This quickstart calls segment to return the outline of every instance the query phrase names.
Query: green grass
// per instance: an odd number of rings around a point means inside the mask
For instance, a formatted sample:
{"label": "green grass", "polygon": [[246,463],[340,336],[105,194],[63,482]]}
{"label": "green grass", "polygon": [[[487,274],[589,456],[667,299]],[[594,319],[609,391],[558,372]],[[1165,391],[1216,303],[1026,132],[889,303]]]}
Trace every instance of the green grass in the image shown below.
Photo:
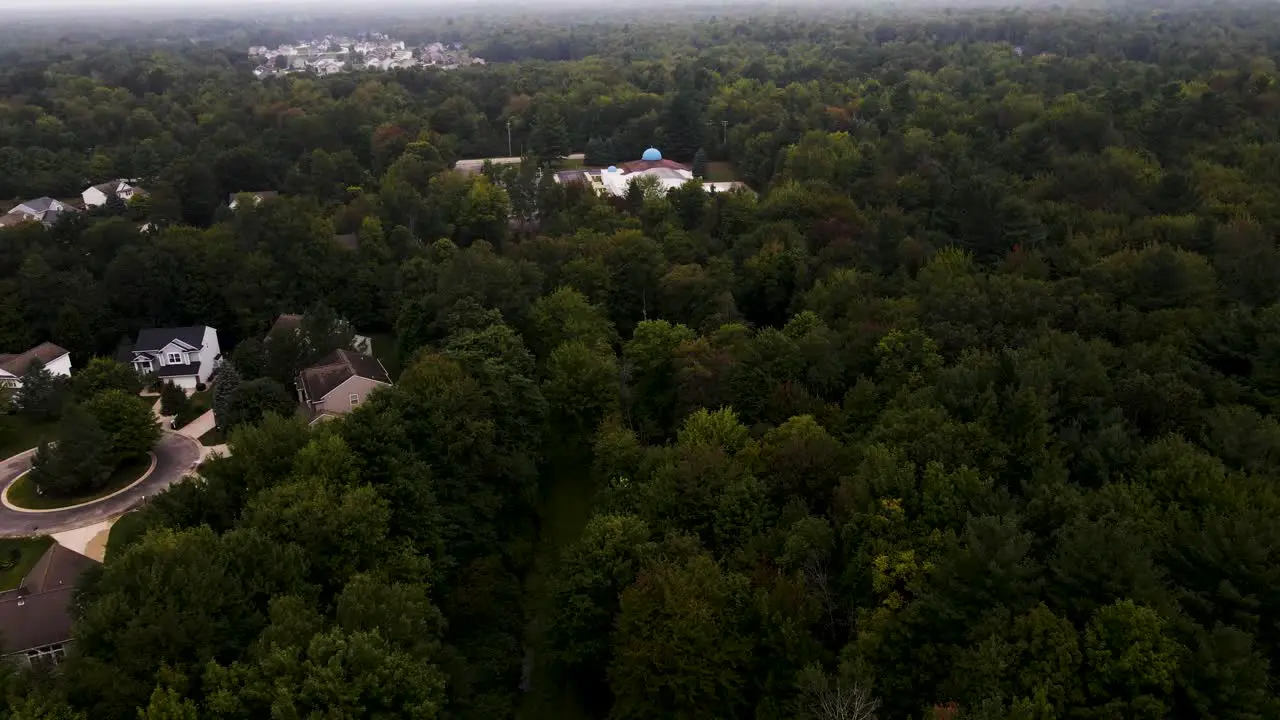
{"label": "green grass", "polygon": [[707,163],[707,181],[712,182],[731,182],[737,179],[731,163],[723,161],[715,161]]}
{"label": "green grass", "polygon": [[7,561],[16,549],[18,556],[17,560],[13,566],[6,569],[0,569],[0,591],[10,590],[18,587],[21,581],[39,559],[53,543],[53,539],[47,536],[35,537],[37,538],[0,539],[0,557]]}
{"label": "green grass", "polygon": [[189,409],[175,418],[177,428],[184,427],[210,410],[212,405],[211,390],[204,390],[206,391],[197,392],[190,396]]}
{"label": "green grass", "polygon": [[134,511],[121,516],[113,523],[109,532],[105,550],[105,559],[110,559],[120,554],[144,534],[148,528],[146,517],[141,511]]}
{"label": "green grass", "polygon": [[0,420],[0,460],[8,458],[18,453],[37,447],[43,442],[51,441],[56,439],[57,423],[52,421],[40,422],[34,422],[16,415],[1,415]]}
{"label": "green grass", "polygon": [[527,630],[529,644],[535,649],[530,691],[522,696],[520,718],[527,720],[585,720],[588,716],[579,703],[574,691],[558,678],[545,661],[546,654],[541,647],[541,620],[549,611],[545,579],[553,569],[563,549],[577,539],[590,516],[597,489],[592,479],[590,449],[584,445],[554,444],[545,470],[549,481],[539,504],[541,532],[535,552],[534,565],[525,582],[526,601],[534,617]]}
{"label": "green grass", "polygon": [[212,391],[208,389],[202,391],[196,392],[190,396],[191,406],[202,414],[212,408]]}
{"label": "green grass", "polygon": [[23,475],[10,486],[7,495],[9,502],[20,508],[35,510],[56,509],[88,502],[102,498],[130,485],[138,480],[150,467],[150,457],[128,461],[114,471],[102,489],[82,495],[66,497],[40,495],[36,490],[35,484],[30,480],[30,473]]}
{"label": "green grass", "polygon": [[227,439],[223,431],[215,427],[204,434],[199,439],[200,443],[206,447],[210,447],[225,444]]}
{"label": "green grass", "polygon": [[398,379],[401,369],[398,358],[397,340],[393,333],[376,333],[369,336],[372,344],[373,355],[380,360],[393,381]]}

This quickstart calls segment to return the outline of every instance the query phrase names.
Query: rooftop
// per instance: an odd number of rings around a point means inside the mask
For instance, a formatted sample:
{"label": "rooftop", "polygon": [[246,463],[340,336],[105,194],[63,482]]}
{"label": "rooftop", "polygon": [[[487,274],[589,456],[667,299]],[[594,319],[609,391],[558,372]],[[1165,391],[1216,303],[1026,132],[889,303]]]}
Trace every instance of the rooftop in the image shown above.
{"label": "rooftop", "polygon": [[77,581],[85,571],[97,565],[94,560],[54,543],[23,580],[18,589],[0,593],[0,654],[6,655],[66,641],[71,638],[72,616],[70,609]]}
{"label": "rooftop", "polygon": [[303,370],[300,375],[300,382],[310,402],[318,402],[343,383],[353,377],[361,377],[382,383],[390,384],[390,377],[380,361],[373,357],[345,349],[337,349],[314,365]]}
{"label": "rooftop", "polygon": [[50,342],[46,342],[19,354],[0,354],[0,369],[14,376],[21,376],[26,373],[34,361],[38,360],[45,365],[62,356],[68,354],[67,350]]}
{"label": "rooftop", "polygon": [[141,330],[133,348],[135,352],[154,351],[161,350],[173,340],[177,340],[193,348],[202,348],[206,326],[190,326],[175,328],[153,328]]}

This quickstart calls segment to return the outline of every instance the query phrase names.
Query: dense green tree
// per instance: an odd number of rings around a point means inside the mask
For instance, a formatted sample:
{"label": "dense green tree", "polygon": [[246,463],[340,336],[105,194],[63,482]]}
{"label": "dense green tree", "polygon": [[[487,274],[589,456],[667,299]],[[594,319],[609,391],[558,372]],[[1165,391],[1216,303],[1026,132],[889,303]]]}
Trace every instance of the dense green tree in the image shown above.
{"label": "dense green tree", "polygon": [[176,416],[183,415],[190,407],[191,403],[185,392],[169,381],[161,385],[160,400],[161,405],[160,414],[167,416]]}
{"label": "dense green tree", "polygon": [[161,430],[150,406],[137,397],[118,389],[103,391],[86,402],[83,406],[95,419],[108,438],[108,455],[111,466],[117,466],[126,461],[146,457],[161,436]]}
{"label": "dense green tree", "polygon": [[106,390],[116,389],[131,393],[135,393],[141,389],[141,383],[137,372],[129,365],[104,357],[93,357],[86,366],[74,372],[71,380],[73,395],[79,400],[84,401]]}
{"label": "dense green tree", "polygon": [[37,359],[23,372],[21,385],[14,394],[14,402],[19,412],[25,417],[35,422],[55,420],[62,414],[64,404],[68,401],[69,390],[66,378],[55,376]]}
{"label": "dense green tree", "polygon": [[256,424],[268,414],[289,415],[297,405],[283,385],[271,378],[263,377],[245,382],[239,386],[229,400],[223,420],[225,427],[230,428],[246,424]]}
{"label": "dense green tree", "polygon": [[57,445],[43,444],[38,447],[32,462],[30,480],[41,494],[72,496],[94,491],[104,486],[113,471],[111,438],[102,428],[93,414],[78,406],[72,406],[59,422]]}
{"label": "dense green tree", "polygon": [[220,369],[213,383],[212,396],[212,408],[215,420],[219,428],[226,430],[232,428],[233,412],[232,405],[234,399],[243,383],[241,377],[234,364],[224,364]]}
{"label": "dense green tree", "polygon": [[655,560],[641,570],[634,585],[620,594],[614,657],[609,669],[610,685],[617,699],[610,715],[620,718],[675,717],[735,717],[744,704],[744,671],[751,657],[752,642],[737,625],[746,600],[746,578],[723,570],[706,554],[683,559]]}

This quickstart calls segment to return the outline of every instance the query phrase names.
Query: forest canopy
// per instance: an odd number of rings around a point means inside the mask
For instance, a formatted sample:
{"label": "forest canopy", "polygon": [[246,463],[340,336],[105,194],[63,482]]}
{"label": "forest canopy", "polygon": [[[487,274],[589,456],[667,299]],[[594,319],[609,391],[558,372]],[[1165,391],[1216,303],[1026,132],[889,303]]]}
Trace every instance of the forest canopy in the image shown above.
{"label": "forest canopy", "polygon": [[[374,337],[396,381],[342,419],[313,426],[257,405],[229,430],[230,451],[140,509],[77,597],[74,651],[56,674],[8,677],[2,718],[76,719],[385,718],[1123,719],[1280,717],[1280,250],[1280,23],[1271,7],[1219,3],[1211,7],[957,9],[496,24],[476,20],[390,27],[412,39],[462,41],[486,66],[255,79],[244,46],[285,39],[281,30],[237,25],[189,44],[87,38],[8,50],[0,69],[0,197],[76,197],[88,184],[130,177],[148,194],[87,213],[0,229],[0,351],[56,341],[83,367],[139,328],[206,324],[220,330],[229,368],[277,405],[296,368],[258,343],[278,314],[325,311]],[[649,146],[705,175],[728,172],[748,188],[708,194],[699,178],[667,193],[641,188],[616,199],[552,177],[572,151],[601,166],[638,159]],[[457,160],[508,155],[508,141],[524,161],[471,174],[451,170]],[[242,192],[270,193],[260,202],[229,202]]]}

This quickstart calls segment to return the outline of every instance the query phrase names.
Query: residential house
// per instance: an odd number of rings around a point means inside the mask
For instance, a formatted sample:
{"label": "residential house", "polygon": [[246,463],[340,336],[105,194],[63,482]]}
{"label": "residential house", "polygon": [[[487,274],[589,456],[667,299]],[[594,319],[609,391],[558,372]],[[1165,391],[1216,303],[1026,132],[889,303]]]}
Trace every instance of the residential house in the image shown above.
{"label": "residential house", "polygon": [[390,377],[381,362],[371,356],[344,349],[338,349],[300,373],[297,382],[300,403],[313,422],[333,418],[348,413],[366,400],[373,390],[391,385]]}
{"label": "residential house", "polygon": [[239,193],[232,193],[229,197],[228,201],[230,209],[234,210],[237,208],[240,196],[245,195],[250,196],[255,206],[260,204],[264,200],[277,197],[279,193],[275,191],[248,191]]}
{"label": "residential house", "polygon": [[[20,221],[28,220],[42,223],[47,226],[54,224],[60,216],[66,213],[80,212],[80,209],[69,204],[50,197],[46,196],[25,201],[11,208],[5,215],[16,218]],[[11,220],[6,224],[11,224],[15,221]]]}
{"label": "residential house", "polygon": [[200,383],[207,383],[214,370],[221,360],[221,353],[216,329],[205,326],[158,329],[145,329],[140,331],[131,351],[131,363],[140,374],[154,373],[161,379],[188,390],[195,390]]}
{"label": "residential house", "polygon": [[52,375],[70,377],[72,368],[70,356],[67,350],[51,342],[45,342],[22,353],[16,354],[0,354],[0,387],[21,388],[23,378],[35,361],[39,360]]}
{"label": "residential house", "polygon": [[143,190],[137,187],[127,180],[123,179],[116,179],[89,187],[80,193],[86,208],[99,207],[106,204],[109,197],[114,196],[125,202],[129,202],[135,195],[146,194]]}
{"label": "residential house", "polygon": [[97,564],[95,560],[55,543],[42,556],[22,580],[18,588],[0,593],[0,656],[23,665],[56,665],[64,659],[72,638],[71,632],[73,620],[71,607],[76,585],[83,573]]}
{"label": "residential house", "polygon": [[[300,332],[305,315],[299,314],[280,314],[267,333],[267,339],[283,332]],[[351,349],[359,353],[372,354],[372,341],[370,337],[353,332]],[[339,320],[343,325],[349,327],[350,323],[344,320]]]}

